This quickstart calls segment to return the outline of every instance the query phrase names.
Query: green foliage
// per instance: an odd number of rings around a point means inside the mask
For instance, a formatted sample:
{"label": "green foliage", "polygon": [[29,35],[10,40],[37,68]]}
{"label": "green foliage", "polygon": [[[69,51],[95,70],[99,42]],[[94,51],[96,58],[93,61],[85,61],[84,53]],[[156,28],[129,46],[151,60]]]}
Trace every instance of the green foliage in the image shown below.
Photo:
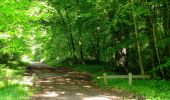
{"label": "green foliage", "polygon": [[160,65],[161,67],[170,68],[170,59],[168,59],[165,63]]}
{"label": "green foliage", "polygon": [[21,100],[26,99],[29,95],[30,97],[31,93],[28,87],[19,85],[11,85],[6,88],[2,88],[0,84],[0,99],[3,100]]}
{"label": "green foliage", "polygon": [[[15,67],[9,68],[12,66],[8,67],[10,66],[0,64],[0,74],[1,78],[4,77],[8,76],[9,77],[14,77],[18,75],[22,75],[24,72],[23,67],[22,69],[19,65],[15,65]],[[13,66],[14,66],[14,65],[13,64]],[[16,66],[17,66],[17,67],[16,68]]]}
{"label": "green foliage", "polygon": [[76,67],[74,69],[78,71],[84,72],[84,71],[89,73],[92,74],[96,72],[98,72],[102,73],[106,71],[107,68],[108,70],[109,66],[108,67],[103,65],[104,66],[100,65],[101,66],[97,65],[75,65],[72,67]]}
{"label": "green foliage", "polygon": [[[109,79],[108,84],[108,86],[106,87],[113,89],[120,89],[124,91],[131,92],[133,94],[143,96],[147,99],[156,100],[168,100],[170,97],[170,89],[169,85],[170,83],[169,81],[161,80],[133,80],[133,82],[132,86],[129,86],[128,84],[128,80],[126,79]],[[105,87],[104,83],[102,79],[95,79],[94,81],[97,85],[101,87]]]}
{"label": "green foliage", "polygon": [[121,69],[126,68],[126,73],[132,71],[130,72],[140,73],[139,66],[142,66],[146,73],[152,73],[155,79],[157,77],[168,78],[170,62],[170,48],[169,15],[168,11],[170,2],[166,0],[161,1],[157,0],[144,1],[136,0],[131,1],[121,0],[0,0],[0,17],[0,63],[6,65],[0,65],[2,68],[0,72],[3,77],[3,72],[13,75],[20,72],[16,72],[12,69],[20,69],[19,65],[23,57],[26,56],[30,57],[33,61],[42,61],[46,62],[50,65],[54,66],[68,65],[72,65],[76,63],[87,64],[107,64],[102,66],[78,65],[76,67],[72,66],[75,70],[84,71],[92,73],[99,73],[117,71],[114,69]]}
{"label": "green foliage", "polygon": [[[147,72],[145,73],[153,72],[154,67],[163,66],[169,61],[161,59],[167,54],[166,52],[169,38],[168,37],[166,31],[164,24],[166,23],[166,14],[161,14],[165,12],[161,10],[158,3],[164,4],[164,2],[152,1],[143,2],[141,1],[134,1],[134,14],[136,18],[136,23],[133,22],[132,15],[132,3],[129,1],[119,1],[115,0],[107,1],[93,0],[85,1],[73,1],[65,0],[61,1],[57,0],[53,1],[39,1],[30,1],[29,9],[25,11],[29,15],[27,19],[29,20],[28,25],[26,25],[30,27],[23,26],[26,33],[28,33],[25,39],[30,42],[25,44],[21,44],[18,42],[11,42],[11,44],[27,45],[28,43],[29,50],[32,49],[32,56],[34,60],[39,61],[43,61],[47,62],[51,65],[55,65],[68,58],[73,58],[67,64],[79,63],[79,62],[83,63],[86,62],[85,59],[92,60],[96,60],[96,63],[104,62],[110,65],[122,68],[122,67],[126,66],[128,71],[132,71],[139,74],[139,62],[137,58],[139,56],[137,47],[140,47],[142,64]],[[11,47],[13,51],[17,50],[18,51],[27,51],[26,48],[20,48],[16,45],[14,45],[17,49]],[[134,23],[137,27],[136,29],[138,33],[138,39],[135,38],[134,31]],[[155,73],[160,75],[157,69]],[[155,27],[155,31],[153,33],[153,26]],[[135,44],[137,40],[140,44]],[[154,53],[158,50],[158,54]],[[23,53],[19,52],[19,55]],[[152,35],[155,34],[155,37]]]}
{"label": "green foliage", "polygon": [[52,60],[46,63],[49,65],[54,67],[61,66],[67,66],[72,64],[71,60],[67,58],[68,59],[64,59]]}
{"label": "green foliage", "polygon": [[[22,85],[19,84],[15,82],[17,80],[13,80],[9,81],[9,85],[8,87],[4,87],[4,83],[2,79],[0,82],[0,99],[3,100],[22,100],[27,97],[31,95],[33,90],[31,90],[28,86]],[[6,77],[6,76],[15,78],[15,76],[20,75],[20,76],[23,75],[24,71],[25,70],[19,69],[18,68],[20,67],[17,67],[17,71],[16,69],[10,69],[9,66],[4,65],[0,65],[0,78],[2,78]],[[20,81],[19,78],[18,81]]]}
{"label": "green foliage", "polygon": [[82,65],[84,64],[78,64],[76,65],[65,65],[65,66],[70,68],[76,71],[83,72],[91,74],[92,78],[97,78],[95,77],[103,75],[104,72],[110,73],[111,75],[111,73],[114,74],[112,73],[116,74],[114,71],[114,67],[113,66],[99,65],[92,65],[88,64],[90,65],[86,64]]}

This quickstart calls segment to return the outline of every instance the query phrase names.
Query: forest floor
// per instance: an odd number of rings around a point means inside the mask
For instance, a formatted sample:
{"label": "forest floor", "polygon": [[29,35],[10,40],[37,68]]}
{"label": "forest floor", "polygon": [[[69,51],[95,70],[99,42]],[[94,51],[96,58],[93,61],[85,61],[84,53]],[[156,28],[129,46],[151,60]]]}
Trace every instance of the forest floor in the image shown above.
{"label": "forest floor", "polygon": [[34,73],[38,76],[38,80],[36,82],[36,87],[40,90],[31,97],[30,96],[30,100],[124,100],[123,96],[124,97],[126,97],[127,94],[126,93],[118,92],[119,91],[101,89],[97,87],[92,83],[90,81],[90,75],[86,73],[82,73],[74,71],[73,71],[70,69],[64,67],[60,67],[54,68],[44,64],[39,63],[36,63],[29,65],[30,66],[26,69],[27,75],[32,75],[30,74]]}

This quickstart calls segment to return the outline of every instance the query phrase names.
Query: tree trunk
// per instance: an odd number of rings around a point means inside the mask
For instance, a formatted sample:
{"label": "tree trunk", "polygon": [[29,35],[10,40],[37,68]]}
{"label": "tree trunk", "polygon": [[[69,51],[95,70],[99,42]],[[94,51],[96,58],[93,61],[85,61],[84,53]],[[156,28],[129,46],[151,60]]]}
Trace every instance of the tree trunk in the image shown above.
{"label": "tree trunk", "polygon": [[[65,20],[61,12],[58,8],[56,8],[57,12],[58,13],[60,17],[65,30],[65,33],[68,40],[68,46],[71,45],[72,50],[71,54],[73,54],[73,63],[76,63],[77,61],[76,51],[75,48],[72,34],[71,33],[70,25],[71,24],[66,24]],[[68,23],[69,23],[69,17],[67,12],[66,10],[67,15],[66,13],[67,20],[68,18]]]}
{"label": "tree trunk", "polygon": [[153,77],[156,78],[156,72],[157,74],[156,67],[156,58],[155,60],[156,56],[155,58],[155,51],[156,53],[155,48],[153,37],[152,33],[153,35],[152,28],[152,24],[150,20],[150,16],[147,16],[146,19],[146,32],[149,38],[149,42],[148,40],[149,44],[149,47],[151,56],[151,60],[152,72]]}
{"label": "tree trunk", "polygon": [[135,33],[135,40],[136,46],[138,53],[138,61],[140,68],[142,76],[143,75],[145,75],[143,64],[142,59],[141,53],[141,49],[139,39],[138,27],[137,24],[135,11],[134,2],[135,1],[131,0],[132,6],[132,15],[134,23]]}
{"label": "tree trunk", "polygon": [[[166,37],[170,37],[170,1],[168,0],[164,0],[163,7],[163,24],[164,32]],[[170,57],[170,43],[166,45],[166,51],[165,51],[168,57]]]}
{"label": "tree trunk", "polygon": [[97,31],[96,36],[96,61],[99,62],[100,62],[100,43],[99,45],[100,41],[99,33]]}
{"label": "tree trunk", "polygon": [[70,38],[70,42],[72,47],[73,53],[73,63],[77,63],[76,49],[75,48],[73,37],[71,30],[70,22],[71,24],[68,12],[66,10],[66,15],[68,22],[68,26],[67,24],[68,29],[68,33]]}
{"label": "tree trunk", "polygon": [[157,47],[157,43],[155,42],[157,42],[156,37],[156,25],[154,21],[153,22],[153,18],[150,17],[150,19],[152,26],[152,32],[154,45],[156,53],[156,55],[158,63],[159,68],[163,78],[164,78],[164,72],[162,68],[160,66],[160,60],[159,51]]}
{"label": "tree trunk", "polygon": [[80,8],[79,7],[80,3],[79,5],[79,0],[76,0],[77,6],[77,16],[76,14],[77,20],[77,27],[78,31],[79,41],[78,40],[79,44],[79,48],[80,52],[79,51],[80,55],[81,63],[84,63],[83,48],[82,45],[82,29],[81,31],[82,25],[80,13]]}

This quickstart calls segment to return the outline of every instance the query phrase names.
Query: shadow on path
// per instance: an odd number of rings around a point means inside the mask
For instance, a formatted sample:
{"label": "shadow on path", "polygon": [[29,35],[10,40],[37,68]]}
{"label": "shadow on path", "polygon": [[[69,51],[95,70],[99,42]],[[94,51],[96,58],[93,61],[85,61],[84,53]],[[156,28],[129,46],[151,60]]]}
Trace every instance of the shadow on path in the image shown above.
{"label": "shadow on path", "polygon": [[123,100],[123,98],[116,96],[119,93],[103,90],[94,86],[90,83],[90,75],[89,75],[86,73],[82,73],[74,71],[71,70],[63,67],[58,68],[54,68],[44,64],[39,63],[35,63],[30,65],[26,68],[26,74],[28,75],[32,75],[30,74],[35,73],[38,77],[38,79],[36,83],[36,88],[37,86],[40,90],[39,92],[30,97],[30,100]]}

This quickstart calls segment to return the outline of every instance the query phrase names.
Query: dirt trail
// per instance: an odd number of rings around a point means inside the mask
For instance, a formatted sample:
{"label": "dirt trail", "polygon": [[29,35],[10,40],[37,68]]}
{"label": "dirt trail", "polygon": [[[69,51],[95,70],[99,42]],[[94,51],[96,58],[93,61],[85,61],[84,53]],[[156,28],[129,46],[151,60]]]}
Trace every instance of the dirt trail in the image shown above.
{"label": "dirt trail", "polygon": [[40,88],[40,91],[32,96],[30,99],[31,100],[122,100],[124,99],[116,95],[118,94],[115,92],[109,92],[105,90],[100,89],[91,84],[89,80],[90,78],[88,74],[84,73],[77,72],[64,68],[53,68],[48,66],[44,64],[38,63],[34,63],[36,64],[32,64],[28,67],[27,68],[27,74],[29,74],[36,73],[36,74],[38,77],[38,79],[36,83],[36,87]]}

